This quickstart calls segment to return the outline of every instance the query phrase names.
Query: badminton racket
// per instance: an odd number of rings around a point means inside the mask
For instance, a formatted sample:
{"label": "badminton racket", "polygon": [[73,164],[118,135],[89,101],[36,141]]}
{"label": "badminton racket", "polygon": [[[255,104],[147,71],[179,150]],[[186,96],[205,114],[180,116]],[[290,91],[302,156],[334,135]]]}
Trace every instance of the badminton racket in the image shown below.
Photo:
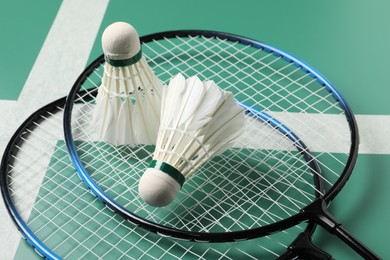
{"label": "badminton racket", "polygon": [[[0,182],[2,194],[7,210],[23,237],[35,250],[38,254],[48,259],[183,259],[191,258],[200,259],[234,259],[238,258],[253,259],[272,259],[282,256],[291,243],[296,239],[296,234],[304,229],[313,230],[313,226],[302,225],[268,236],[245,241],[222,243],[200,243],[173,239],[147,231],[128,221],[108,208],[86,188],[84,183],[80,180],[69,157],[63,135],[62,123],[65,97],[48,105],[33,113],[16,131],[6,148],[0,167]],[[308,253],[321,257],[327,256],[316,250],[307,242]]]}
{"label": "badminton racket", "polygon": [[[138,195],[137,187],[140,175],[147,168],[154,146],[116,147],[97,140],[90,122],[95,102],[96,90],[101,81],[103,57],[98,58],[79,78],[70,93],[65,107],[64,118],[65,139],[70,156],[81,178],[96,196],[114,211],[147,230],[167,236],[196,241],[219,242],[244,240],[264,236],[293,227],[303,230],[299,223],[309,220],[317,223],[338,237],[365,258],[378,259],[374,253],[351,235],[329,214],[327,206],[344,186],[351,174],[358,154],[358,131],[354,115],[347,103],[335,87],[317,71],[292,55],[255,40],[231,34],[207,31],[171,31],[141,37],[143,53],[159,78],[167,84],[170,78],[180,72],[187,77],[197,75],[202,79],[214,80],[221,88],[233,93],[238,103],[244,106],[247,114],[244,132],[232,148],[202,166],[194,176],[187,180],[175,202],[167,207],[157,209],[145,205]],[[318,183],[324,183],[323,190]]]}

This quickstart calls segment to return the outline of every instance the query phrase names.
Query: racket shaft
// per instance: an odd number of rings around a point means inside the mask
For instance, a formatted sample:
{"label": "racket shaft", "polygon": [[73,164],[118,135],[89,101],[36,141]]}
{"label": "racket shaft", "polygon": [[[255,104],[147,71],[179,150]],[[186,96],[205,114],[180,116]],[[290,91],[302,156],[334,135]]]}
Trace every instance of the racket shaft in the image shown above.
{"label": "racket shaft", "polygon": [[365,259],[381,259],[380,257],[373,252],[367,247],[358,240],[351,235],[340,225],[335,228],[333,233],[336,235],[353,249]]}

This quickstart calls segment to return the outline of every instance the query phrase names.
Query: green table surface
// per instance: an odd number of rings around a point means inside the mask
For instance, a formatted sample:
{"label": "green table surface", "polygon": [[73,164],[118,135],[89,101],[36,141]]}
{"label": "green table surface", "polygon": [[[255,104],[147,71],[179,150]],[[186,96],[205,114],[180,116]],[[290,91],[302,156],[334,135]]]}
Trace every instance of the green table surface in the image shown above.
{"label": "green table surface", "polygon": [[[115,21],[126,21],[134,25],[141,36],[160,31],[184,29],[201,29],[227,32],[254,38],[282,49],[305,61],[323,74],[335,85],[348,101],[356,115],[368,120],[382,118],[389,121],[390,111],[389,101],[390,91],[388,78],[390,54],[388,50],[390,43],[390,2],[385,0],[359,1],[360,0],[328,1],[301,0],[297,1],[214,0],[182,1],[177,0],[157,1],[148,0],[138,1],[103,1],[96,5],[90,0],[79,3],[75,0],[30,1],[22,0],[0,2],[0,47],[2,51],[0,62],[0,126],[2,141],[1,152],[9,136],[8,132],[17,127],[6,124],[6,116],[26,116],[32,112],[28,106],[16,106],[27,84],[35,84],[37,89],[46,86],[38,84],[40,79],[44,82],[48,82],[54,73],[62,73],[54,69],[41,74],[33,83],[29,83],[33,69],[46,61],[38,58],[43,48],[50,48],[47,38],[60,14],[62,23],[75,16],[82,27],[83,17],[95,12],[97,26],[95,31],[86,35],[83,43],[84,67],[102,53],[100,42],[101,34],[106,26]],[[390,259],[387,236],[390,232],[390,209],[388,201],[390,197],[390,157],[387,147],[375,147],[371,149],[363,149],[359,156],[354,172],[348,183],[331,205],[330,210],[343,225],[348,230],[385,259]],[[314,236],[314,242],[322,249],[332,254],[335,259],[358,259],[357,255],[336,238],[318,227]],[[68,40],[50,54],[60,62],[68,62],[67,66],[60,67],[72,69],[72,60],[76,54],[66,45],[79,42],[71,37],[72,33],[62,29],[61,34],[52,36]],[[371,126],[382,131],[367,131],[378,139],[383,141],[376,145],[386,146],[390,138],[389,129],[382,129],[384,125]],[[16,259],[29,259],[35,256],[34,251],[23,243],[17,248]],[[10,254],[5,252],[4,244],[0,243],[0,259],[10,259]],[[8,104],[23,108],[24,113],[12,111],[6,114]],[[2,205],[0,222],[11,224]],[[0,233],[0,241],[7,241],[7,234],[17,231],[12,230]],[[67,6],[75,6],[71,14],[63,14]],[[34,91],[26,93],[34,100],[41,98],[34,95]],[[362,139],[364,146],[370,146],[369,139]],[[368,124],[363,122],[365,129]],[[76,77],[68,80],[74,81]]]}

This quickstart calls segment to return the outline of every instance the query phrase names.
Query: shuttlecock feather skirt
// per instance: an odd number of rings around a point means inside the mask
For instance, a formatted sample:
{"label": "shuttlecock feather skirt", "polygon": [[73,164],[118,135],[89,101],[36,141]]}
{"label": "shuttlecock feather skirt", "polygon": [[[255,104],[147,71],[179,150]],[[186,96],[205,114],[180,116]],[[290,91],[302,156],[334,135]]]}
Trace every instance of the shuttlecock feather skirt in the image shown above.
{"label": "shuttlecock feather skirt", "polygon": [[129,66],[113,66],[107,61],[104,66],[104,72],[101,85],[99,86],[93,118],[93,123],[99,140],[106,141],[116,145],[126,145],[155,144],[160,120],[160,112],[162,89],[163,85],[161,81],[156,77],[144,58],[143,56],[138,62]]}
{"label": "shuttlecock feather skirt", "polygon": [[240,134],[244,123],[244,110],[235,103],[232,93],[221,90],[213,81],[202,81],[196,76],[186,79],[179,74],[172,78],[168,86],[163,89],[160,126],[152,162],[141,177],[139,184],[139,192],[142,199],[151,206],[160,207],[168,205],[176,196],[185,180],[195,173],[197,169],[207,161],[229,149]]}
{"label": "shuttlecock feather skirt", "polygon": [[183,76],[180,74],[172,79],[168,87],[164,88],[162,100],[162,107],[161,122],[154,155],[154,160],[166,162],[173,166],[187,178],[191,176],[203,163],[220,154],[230,147],[235,140],[240,134],[244,124],[244,113],[242,108],[235,103],[232,93],[221,90],[213,81],[201,81],[196,77],[191,77],[185,80]]}

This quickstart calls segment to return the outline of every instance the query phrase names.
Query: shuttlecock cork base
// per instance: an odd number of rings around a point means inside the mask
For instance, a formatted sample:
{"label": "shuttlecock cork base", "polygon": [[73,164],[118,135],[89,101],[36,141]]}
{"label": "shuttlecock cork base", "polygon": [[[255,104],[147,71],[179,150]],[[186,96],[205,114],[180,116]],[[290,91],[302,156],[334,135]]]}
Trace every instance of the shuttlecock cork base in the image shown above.
{"label": "shuttlecock cork base", "polygon": [[171,203],[174,199],[179,191],[185,180],[184,176],[180,172],[170,165],[166,163],[159,161],[153,160],[150,164],[148,169],[145,171],[140,180],[139,187],[139,193],[142,199],[148,204],[155,207],[162,207],[167,205]]}

